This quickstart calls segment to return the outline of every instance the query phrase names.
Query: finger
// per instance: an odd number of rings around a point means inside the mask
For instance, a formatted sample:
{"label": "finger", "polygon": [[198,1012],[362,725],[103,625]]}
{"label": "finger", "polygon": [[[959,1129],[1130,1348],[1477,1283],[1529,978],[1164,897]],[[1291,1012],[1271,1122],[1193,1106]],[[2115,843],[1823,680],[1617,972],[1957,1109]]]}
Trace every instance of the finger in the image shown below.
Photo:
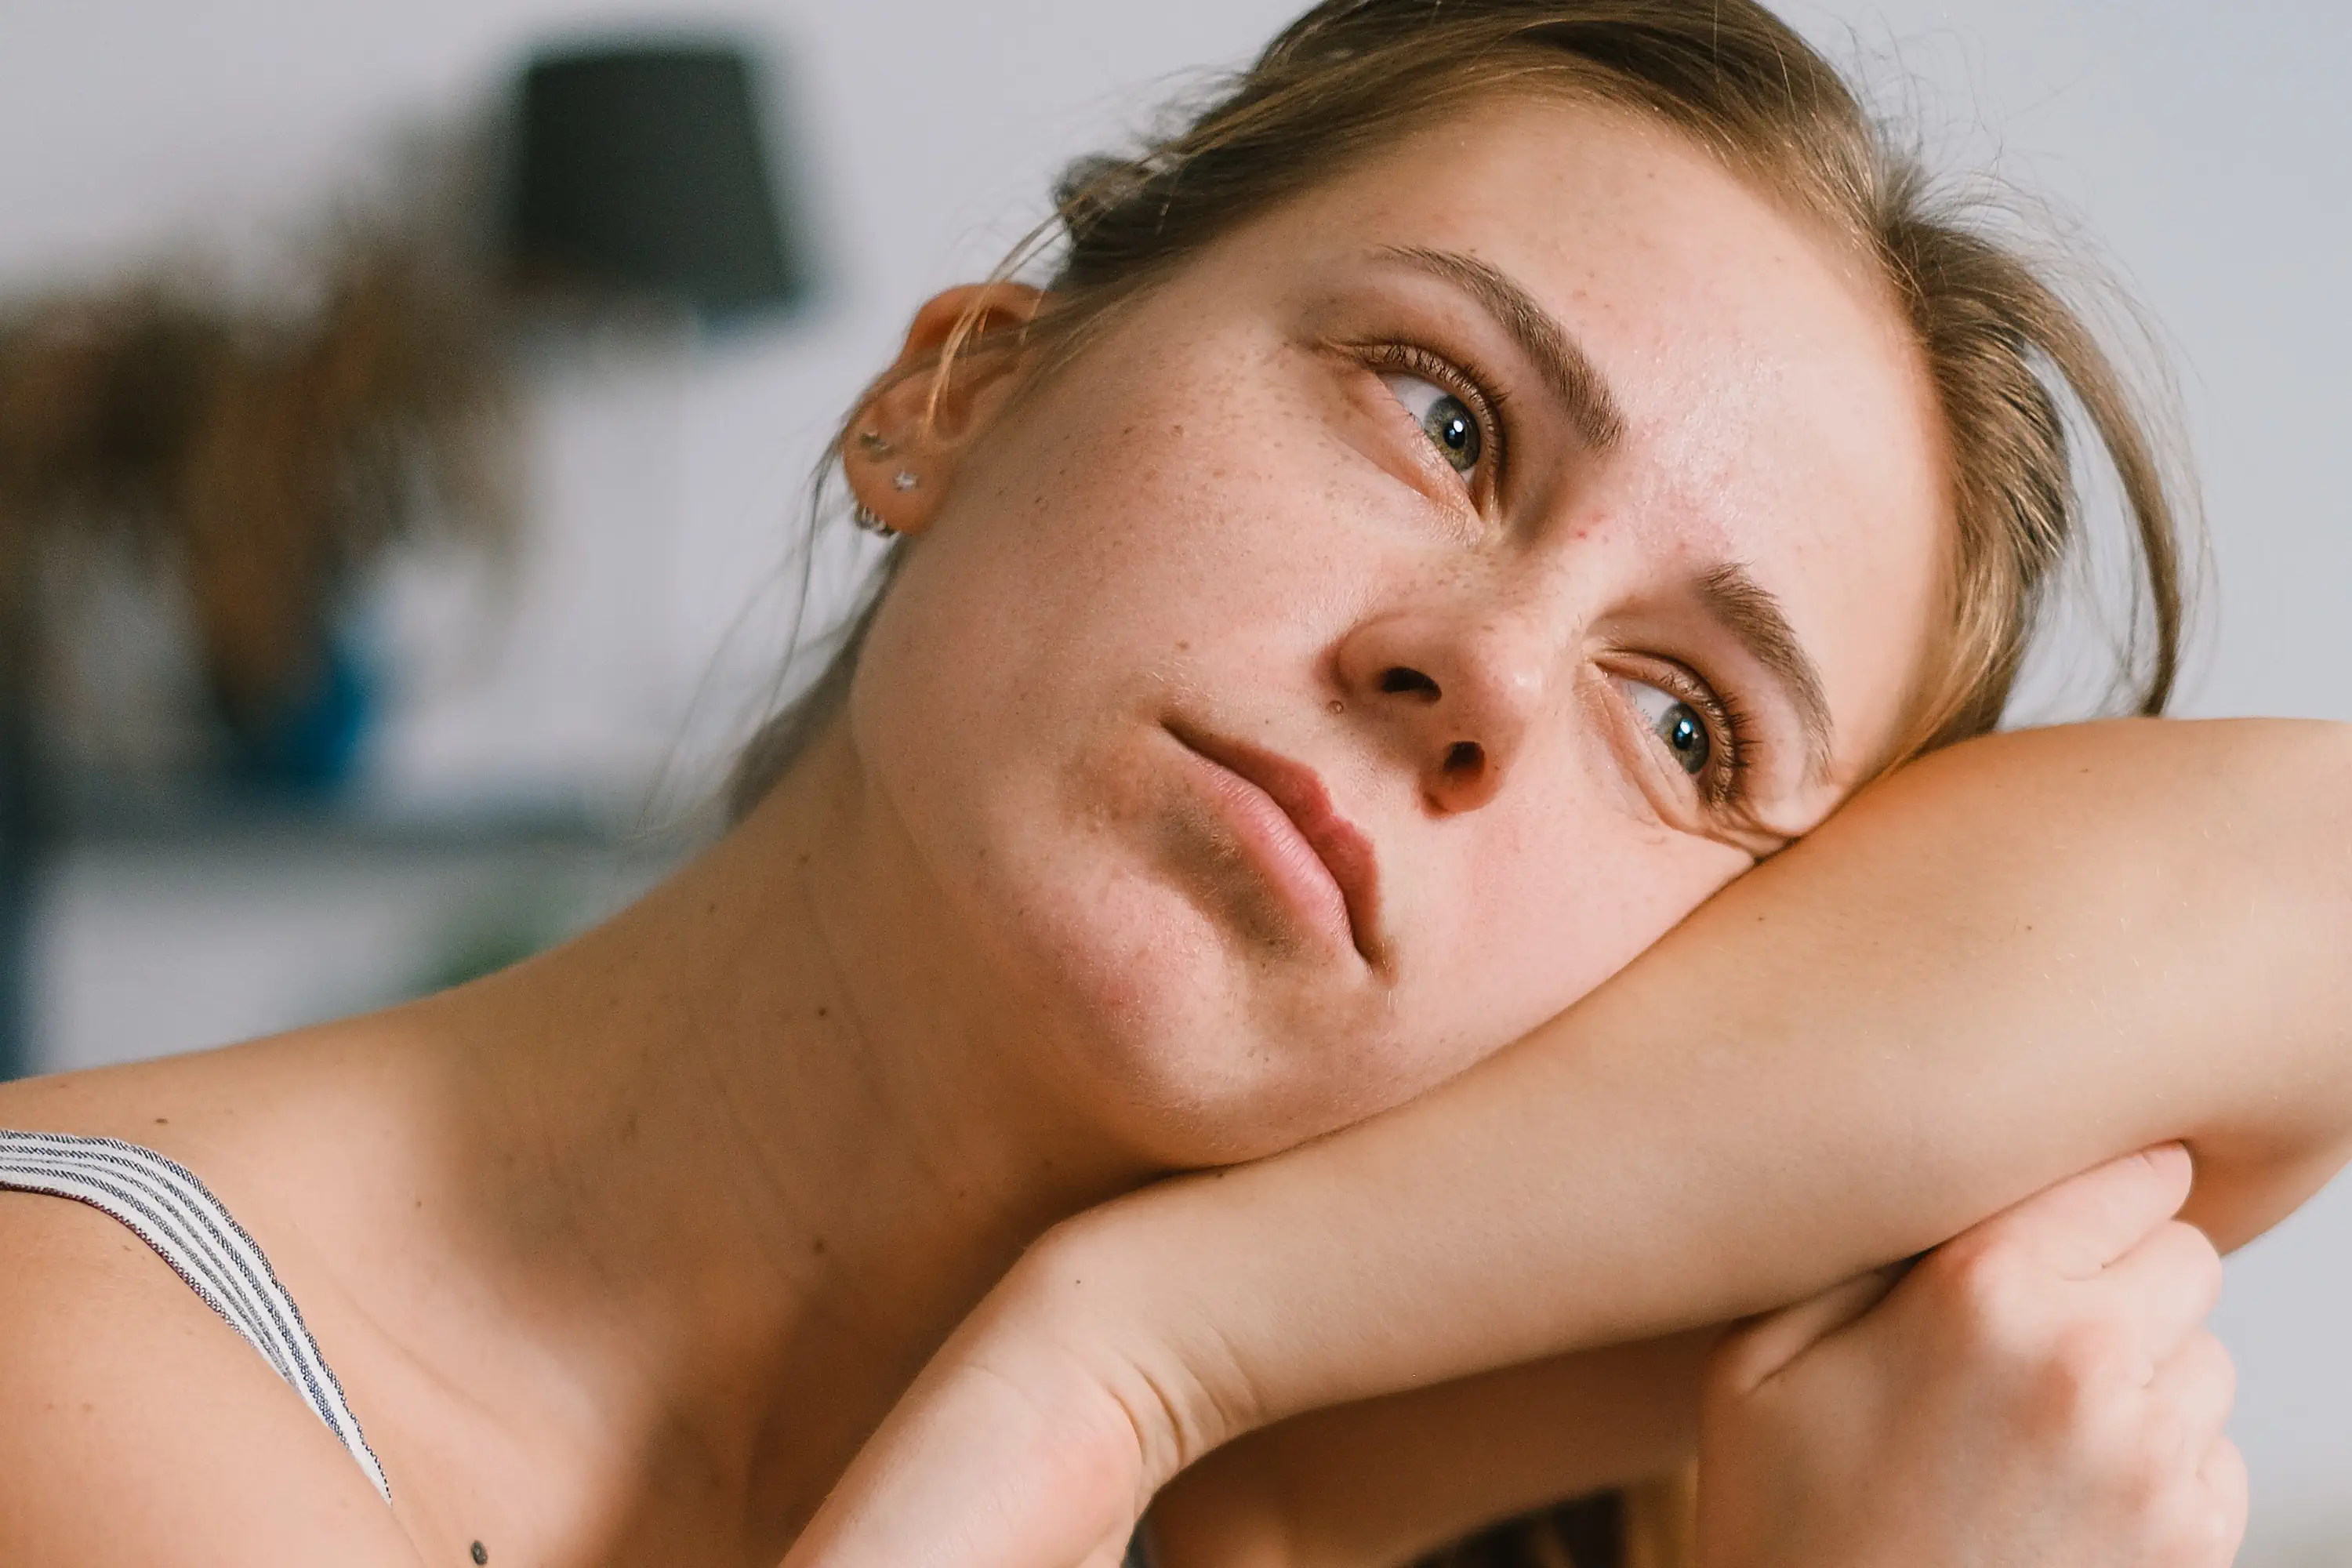
{"label": "finger", "polygon": [[2220,1257],[2202,1232],[2182,1222],[2167,1222],[2106,1268],[2096,1284],[2122,1324],[2152,1362],[2163,1363],[2200,1330],[2219,1300],[2224,1279]]}
{"label": "finger", "polygon": [[1726,1336],[1714,1352],[1708,1381],[1740,1394],[1753,1391],[1813,1346],[1856,1321],[1879,1303],[1900,1278],[1904,1268],[1896,1266],[1857,1277],[1806,1300],[1753,1320]]}
{"label": "finger", "polygon": [[[1129,1560],[1130,1538],[1123,1533],[1106,1540],[1085,1557],[1078,1568],[1122,1568]],[[1143,1560],[1150,1561],[1148,1552]]]}
{"label": "finger", "polygon": [[2249,1510],[2249,1477],[2242,1456],[2233,1442],[2223,1436],[2211,1446],[2200,1467],[2199,1475],[2207,1501],[2206,1525],[2212,1550],[2209,1561],[2217,1565],[2232,1563],[2244,1537]]}
{"label": "finger", "polygon": [[2183,1464],[2195,1464],[2224,1438],[2224,1431],[2234,1403],[2238,1379],[2233,1361],[2217,1336],[2200,1331],[2159,1368],[2150,1389],[2181,1435]]}
{"label": "finger", "polygon": [[2035,1260],[2066,1278],[2087,1279],[2128,1251],[2179,1211],[2189,1191],[2191,1173],[2188,1152],[2177,1144],[2167,1144],[2107,1163],[2056,1184],[1995,1216],[1963,1236],[2018,1246]]}

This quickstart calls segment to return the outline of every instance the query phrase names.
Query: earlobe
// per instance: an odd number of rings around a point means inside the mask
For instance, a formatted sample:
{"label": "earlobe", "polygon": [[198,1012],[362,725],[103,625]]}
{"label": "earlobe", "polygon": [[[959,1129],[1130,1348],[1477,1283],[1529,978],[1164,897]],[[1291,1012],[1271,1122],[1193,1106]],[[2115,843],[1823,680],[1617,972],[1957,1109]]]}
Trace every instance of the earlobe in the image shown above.
{"label": "earlobe", "polygon": [[962,456],[1012,387],[1024,357],[1021,331],[1046,307],[1051,296],[1029,285],[1000,282],[960,287],[936,295],[917,312],[898,361],[860,411],[841,454],[859,526],[884,536],[918,533],[927,529]]}

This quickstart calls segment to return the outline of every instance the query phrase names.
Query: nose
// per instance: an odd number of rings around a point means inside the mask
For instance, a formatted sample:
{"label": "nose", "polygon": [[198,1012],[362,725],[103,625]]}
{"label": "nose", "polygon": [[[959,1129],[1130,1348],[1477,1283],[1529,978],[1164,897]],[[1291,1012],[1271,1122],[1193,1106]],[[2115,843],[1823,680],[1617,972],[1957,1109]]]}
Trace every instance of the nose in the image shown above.
{"label": "nose", "polygon": [[1446,814],[1475,810],[1493,799],[1519,756],[1547,699],[1558,651],[1502,616],[1485,618],[1420,611],[1380,616],[1353,629],[1339,648],[1337,673],[1350,706],[1376,716],[1412,765],[1430,805]]}

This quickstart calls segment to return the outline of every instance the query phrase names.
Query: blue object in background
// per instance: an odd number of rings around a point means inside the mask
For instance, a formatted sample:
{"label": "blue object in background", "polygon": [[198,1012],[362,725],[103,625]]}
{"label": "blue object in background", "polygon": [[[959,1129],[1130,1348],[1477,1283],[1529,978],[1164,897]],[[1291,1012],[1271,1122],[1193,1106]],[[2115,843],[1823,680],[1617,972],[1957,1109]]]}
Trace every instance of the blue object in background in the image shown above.
{"label": "blue object in background", "polygon": [[345,636],[331,635],[322,651],[319,676],[306,694],[288,702],[264,728],[229,725],[231,775],[237,783],[267,792],[313,796],[333,794],[350,780],[376,703],[375,685],[362,658]]}

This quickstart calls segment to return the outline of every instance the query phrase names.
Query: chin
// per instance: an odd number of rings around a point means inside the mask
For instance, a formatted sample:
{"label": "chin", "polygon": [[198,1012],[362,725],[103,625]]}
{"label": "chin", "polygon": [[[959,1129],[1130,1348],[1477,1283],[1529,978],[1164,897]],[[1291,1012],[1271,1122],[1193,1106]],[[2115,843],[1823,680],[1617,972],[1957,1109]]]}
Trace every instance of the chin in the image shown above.
{"label": "chin", "polygon": [[[916,813],[918,854],[997,974],[1038,1052],[1040,1076],[1151,1164],[1166,1169],[1224,1163],[1269,1154],[1395,1104],[1433,1080],[1410,1029],[1353,951],[1287,928],[1223,883],[1169,857],[1162,826],[1182,811],[1155,728],[1125,724],[1068,770],[1044,779],[1007,768],[993,772],[989,790],[937,798]],[[955,769],[925,760],[914,779],[960,776]]]}
{"label": "chin", "polygon": [[1269,957],[1165,887],[1138,878],[1075,910],[1063,932],[1041,935],[1034,957],[1066,1079],[1149,1160],[1170,1168],[1230,1163],[1272,1153],[1401,1103],[1437,1076],[1412,1053],[1384,994],[1292,953]]}

